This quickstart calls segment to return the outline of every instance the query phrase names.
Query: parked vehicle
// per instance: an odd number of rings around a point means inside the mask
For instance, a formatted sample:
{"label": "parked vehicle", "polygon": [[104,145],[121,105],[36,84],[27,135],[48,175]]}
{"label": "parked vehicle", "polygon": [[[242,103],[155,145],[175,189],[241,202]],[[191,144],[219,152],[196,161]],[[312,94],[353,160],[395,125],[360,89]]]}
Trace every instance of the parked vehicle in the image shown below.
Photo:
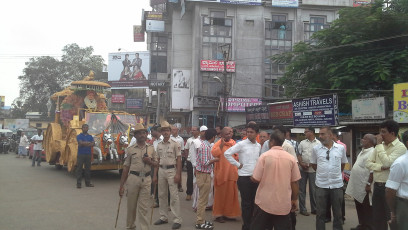
{"label": "parked vehicle", "polygon": [[[34,145],[33,143],[29,143],[31,144],[27,147],[28,149],[29,159],[32,159],[34,155]],[[43,148],[41,155],[41,157],[42,161],[46,161],[46,155],[44,150]]]}

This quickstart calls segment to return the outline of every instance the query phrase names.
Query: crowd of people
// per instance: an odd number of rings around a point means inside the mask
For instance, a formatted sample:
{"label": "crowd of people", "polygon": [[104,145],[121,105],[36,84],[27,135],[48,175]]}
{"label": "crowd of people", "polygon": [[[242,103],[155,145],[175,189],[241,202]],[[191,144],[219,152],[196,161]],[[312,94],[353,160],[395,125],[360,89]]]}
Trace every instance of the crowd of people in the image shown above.
{"label": "crowd of people", "polygon": [[[408,229],[408,198],[408,130],[399,138],[399,125],[396,121],[388,120],[381,123],[379,135],[365,134],[361,141],[362,148],[351,170],[350,179],[346,190],[343,181],[343,170],[348,161],[346,154],[346,145],[339,140],[338,135],[331,127],[320,127],[317,139],[313,127],[305,128],[304,134],[306,138],[299,143],[293,139],[289,129],[282,126],[276,126],[269,132],[261,131],[255,122],[249,122],[246,126],[246,135],[239,143],[232,139],[233,130],[229,127],[208,128],[204,126],[191,128],[191,136],[185,143],[178,133],[178,129],[167,122],[151,128],[152,139],[148,139],[147,129],[141,124],[136,124],[134,131],[135,142],[126,149],[127,156],[124,163],[119,192],[121,198],[126,192],[127,200],[127,229],[135,229],[136,212],[139,214],[139,222],[142,230],[150,228],[152,214],[148,215],[151,196],[156,196],[154,206],[159,208],[160,218],[154,222],[155,226],[169,223],[168,211],[172,213],[172,229],[180,229],[182,222],[179,192],[183,192],[182,187],[182,168],[185,163],[187,168],[186,189],[186,201],[192,201],[192,208],[196,213],[195,229],[213,229],[215,225],[211,219],[220,224],[240,217],[242,221],[242,230],[289,229],[296,229],[296,211],[303,216],[316,215],[315,228],[319,230],[325,229],[326,223],[332,221],[333,229],[342,229],[345,220],[344,195],[347,194],[354,199],[359,225],[353,229],[359,230],[372,229],[379,230],[392,229]],[[305,206],[307,182],[309,184],[310,214]],[[92,145],[92,143],[79,141],[79,148]],[[205,210],[212,210],[212,216],[208,219]],[[86,177],[86,186],[92,186],[90,179]],[[87,126],[83,127],[85,134]]]}

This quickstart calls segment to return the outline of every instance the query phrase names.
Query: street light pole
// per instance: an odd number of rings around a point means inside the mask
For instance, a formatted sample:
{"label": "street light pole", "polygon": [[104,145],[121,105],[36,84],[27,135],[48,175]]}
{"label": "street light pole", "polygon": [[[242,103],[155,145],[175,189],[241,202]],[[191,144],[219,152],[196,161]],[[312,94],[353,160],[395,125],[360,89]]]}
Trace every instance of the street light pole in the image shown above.
{"label": "street light pole", "polygon": [[227,51],[223,51],[224,63],[223,77],[224,91],[224,97],[223,116],[223,123],[222,121],[223,126],[228,126],[228,116],[227,118],[228,110],[228,101],[227,82],[227,63],[229,60],[229,56],[230,52],[231,44],[227,44],[223,46],[228,46],[228,53]]}

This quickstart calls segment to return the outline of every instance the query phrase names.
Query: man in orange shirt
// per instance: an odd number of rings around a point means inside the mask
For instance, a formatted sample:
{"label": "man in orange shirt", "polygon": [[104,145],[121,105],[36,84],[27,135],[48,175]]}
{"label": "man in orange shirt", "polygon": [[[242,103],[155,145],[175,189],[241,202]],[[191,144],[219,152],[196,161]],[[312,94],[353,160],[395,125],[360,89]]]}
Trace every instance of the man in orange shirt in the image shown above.
{"label": "man in orange shirt", "polygon": [[255,199],[255,204],[250,230],[263,230],[271,228],[277,230],[286,230],[291,229],[291,225],[290,212],[297,209],[298,189],[298,180],[301,178],[299,169],[295,157],[283,150],[281,146],[284,141],[284,134],[278,130],[273,130],[270,135],[270,143],[271,149],[260,156],[251,178],[255,182],[259,183]]}
{"label": "man in orange shirt", "polygon": [[216,162],[214,166],[214,193],[213,216],[217,218],[215,219],[217,222],[224,223],[226,219],[235,218],[240,216],[241,212],[238,197],[238,193],[237,182],[238,176],[237,167],[231,165],[224,155],[224,152],[235,144],[235,141],[231,138],[233,134],[233,130],[229,127],[225,127],[222,131],[222,138],[216,143],[214,145],[211,152],[214,157],[219,158],[219,162]]}

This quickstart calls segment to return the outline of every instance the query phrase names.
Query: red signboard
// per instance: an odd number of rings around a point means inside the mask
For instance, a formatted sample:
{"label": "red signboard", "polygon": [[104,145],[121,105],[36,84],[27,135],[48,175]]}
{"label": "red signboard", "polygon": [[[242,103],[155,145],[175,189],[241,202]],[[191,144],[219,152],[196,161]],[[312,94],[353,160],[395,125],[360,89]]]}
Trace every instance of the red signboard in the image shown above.
{"label": "red signboard", "polygon": [[144,42],[145,40],[145,33],[142,26],[138,26],[134,25],[133,27],[134,41],[135,42]]}
{"label": "red signboard", "polygon": [[117,94],[112,94],[111,101],[113,103],[124,103],[125,101],[125,95]]}
{"label": "red signboard", "polygon": [[[203,71],[219,72],[223,72],[224,70],[224,61],[212,60],[201,60],[200,63],[200,70]],[[235,61],[228,61],[226,65],[227,65],[227,72],[235,72]]]}
{"label": "red signboard", "polygon": [[293,109],[292,102],[285,102],[287,103],[282,103],[269,105],[269,118],[272,119],[293,119]]}

